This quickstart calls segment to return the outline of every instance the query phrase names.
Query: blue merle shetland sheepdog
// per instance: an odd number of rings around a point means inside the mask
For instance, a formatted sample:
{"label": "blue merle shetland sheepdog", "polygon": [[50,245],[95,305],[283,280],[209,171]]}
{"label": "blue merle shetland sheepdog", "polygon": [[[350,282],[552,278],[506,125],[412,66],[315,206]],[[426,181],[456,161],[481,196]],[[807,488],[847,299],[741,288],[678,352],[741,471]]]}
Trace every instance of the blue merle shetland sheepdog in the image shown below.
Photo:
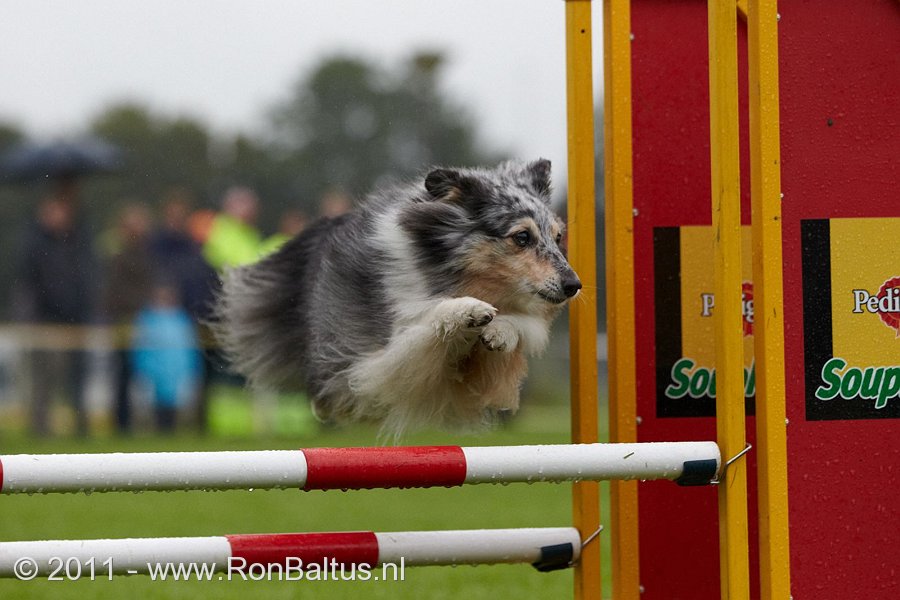
{"label": "blue merle shetland sheepdog", "polygon": [[470,429],[488,424],[501,412],[518,410],[520,385],[526,373],[526,356],[538,353],[547,345],[550,323],[582,285],[560,249],[564,226],[550,206],[550,162],[539,160],[531,163],[509,162],[494,168],[436,168],[416,182],[376,191],[356,211],[336,218],[320,220],[263,261],[227,272],[217,308],[216,334],[233,364],[254,385],[279,389],[303,388],[311,396],[316,416],[330,422],[379,421],[385,433],[399,434],[423,426]]}

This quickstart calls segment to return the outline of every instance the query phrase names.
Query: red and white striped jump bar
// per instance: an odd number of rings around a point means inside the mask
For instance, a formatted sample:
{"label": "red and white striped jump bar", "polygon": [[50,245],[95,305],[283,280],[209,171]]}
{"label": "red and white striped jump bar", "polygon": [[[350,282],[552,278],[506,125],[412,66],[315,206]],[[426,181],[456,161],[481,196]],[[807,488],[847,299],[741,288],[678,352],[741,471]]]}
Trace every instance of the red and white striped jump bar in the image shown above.
{"label": "red and white striped jump bar", "polygon": [[0,457],[0,493],[102,492],[134,490],[247,489],[300,488],[304,490],[431,487],[483,483],[538,482],[621,479],[671,479],[682,485],[705,485],[715,478],[720,466],[720,451],[714,442],[663,442],[626,444],[581,444],[480,447],[436,446],[369,448],[322,448],[275,451],[13,455]]}
{"label": "red and white striped jump bar", "polygon": [[81,566],[92,565],[99,577],[114,574],[146,574],[156,565],[182,565],[199,564],[212,565],[213,572],[252,570],[254,565],[276,565],[307,570],[313,563],[330,571],[332,565],[368,565],[372,567],[388,563],[407,566],[476,564],[531,563],[541,571],[568,567],[580,557],[581,543],[578,531],[572,527],[506,529],[377,533],[363,532],[236,535],[209,537],[143,538],[123,539],[26,541],[0,543],[0,577],[32,578],[36,576],[46,576],[61,563],[77,560]]}

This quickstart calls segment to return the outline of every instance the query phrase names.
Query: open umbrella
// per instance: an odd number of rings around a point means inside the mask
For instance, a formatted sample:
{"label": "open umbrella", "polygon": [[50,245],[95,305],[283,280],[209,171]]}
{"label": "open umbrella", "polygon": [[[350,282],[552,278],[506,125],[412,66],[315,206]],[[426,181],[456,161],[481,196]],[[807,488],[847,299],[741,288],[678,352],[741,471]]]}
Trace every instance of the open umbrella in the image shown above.
{"label": "open umbrella", "polygon": [[24,143],[12,148],[0,158],[0,180],[12,182],[21,182],[51,179],[70,179],[84,175],[114,171],[122,167],[123,157],[121,150],[116,146],[97,138],[83,138],[78,140],[58,141],[47,143]]}

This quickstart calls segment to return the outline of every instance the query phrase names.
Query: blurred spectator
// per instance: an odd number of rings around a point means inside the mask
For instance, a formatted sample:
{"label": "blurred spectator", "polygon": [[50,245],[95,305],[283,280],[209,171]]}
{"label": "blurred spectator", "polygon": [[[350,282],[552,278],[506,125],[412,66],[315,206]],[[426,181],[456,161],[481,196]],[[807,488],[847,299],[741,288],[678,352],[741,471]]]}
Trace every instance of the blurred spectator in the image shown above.
{"label": "blurred spectator", "polygon": [[163,202],[161,216],[161,225],[150,237],[150,249],[159,274],[158,279],[166,280],[175,286],[182,306],[195,321],[204,320],[209,316],[215,293],[217,278],[216,273],[203,258],[200,245],[193,238],[188,229],[188,221],[191,209],[191,199],[184,190],[176,189],[171,192]]}
{"label": "blurred spectator", "polygon": [[196,331],[189,315],[180,304],[177,290],[173,286],[161,284],[153,290],[151,302],[140,311],[134,323],[134,337],[132,357],[136,379],[146,385],[151,390],[158,431],[170,433],[176,428],[178,408],[193,400],[202,377],[203,366],[197,344]]}
{"label": "blurred spectator", "polygon": [[[93,278],[95,262],[89,236],[80,219],[74,181],[64,181],[57,190],[39,203],[36,220],[28,228],[24,237],[17,277],[16,304],[14,311],[22,320],[57,325],[84,325],[91,319],[94,310],[95,290]],[[88,433],[88,422],[84,404],[86,363],[86,354],[81,348],[83,331],[75,328],[59,330],[60,349],[40,348],[34,351],[32,368],[34,374],[31,407],[31,426],[35,434],[44,435],[50,432],[49,409],[54,392],[60,387],[74,408],[76,430],[81,436]]]}
{"label": "blurred spectator", "polygon": [[278,249],[286,242],[302,232],[306,227],[308,223],[308,218],[304,212],[295,209],[285,211],[280,218],[278,231],[264,240],[261,246],[261,254],[264,255],[274,252]]}
{"label": "blurred spectator", "polygon": [[[227,268],[248,264],[257,260],[261,255],[261,236],[255,225],[259,208],[259,198],[253,190],[245,187],[233,187],[227,190],[223,198],[221,212],[215,216],[208,228],[203,226],[205,221],[198,216],[192,221],[191,233],[197,235],[205,235],[202,251],[205,259],[216,271],[221,272]],[[238,384],[244,382],[239,376],[230,371],[224,354],[218,348],[210,347],[206,353],[207,375],[206,385],[213,376],[219,377],[230,383]],[[208,422],[208,394],[199,398],[197,409],[197,421],[201,432],[205,432]]]}
{"label": "blurred spectator", "polygon": [[[185,190],[175,188],[163,202],[161,226],[152,236],[150,246],[161,280],[171,282],[177,290],[181,305],[192,320],[196,336],[201,340],[210,339],[205,323],[212,317],[211,311],[218,284],[218,277],[215,271],[205,260],[201,251],[201,243],[195,237],[195,233],[192,229],[192,221],[198,213],[191,213],[191,199]],[[210,354],[203,351],[202,375],[199,384],[194,387],[196,397],[192,400],[197,408],[197,424],[201,431],[205,428],[206,418],[207,394],[213,370]],[[204,221],[211,227],[214,220],[214,214]]]}
{"label": "blurred spectator", "polygon": [[119,433],[129,433],[131,429],[131,411],[130,394],[133,377],[133,371],[129,357],[130,338],[129,329],[138,312],[147,302],[151,292],[155,275],[154,265],[149,246],[149,235],[152,220],[148,208],[141,203],[133,203],[126,206],[119,215],[116,228],[116,252],[108,259],[104,303],[106,317],[115,327],[115,358],[113,382],[116,424]]}
{"label": "blurred spectator", "polygon": [[232,187],[226,192],[222,204],[222,211],[215,217],[203,248],[203,255],[211,266],[220,272],[227,267],[240,266],[254,262],[260,257],[261,237],[256,225],[259,208],[259,198],[252,189],[244,187]]}

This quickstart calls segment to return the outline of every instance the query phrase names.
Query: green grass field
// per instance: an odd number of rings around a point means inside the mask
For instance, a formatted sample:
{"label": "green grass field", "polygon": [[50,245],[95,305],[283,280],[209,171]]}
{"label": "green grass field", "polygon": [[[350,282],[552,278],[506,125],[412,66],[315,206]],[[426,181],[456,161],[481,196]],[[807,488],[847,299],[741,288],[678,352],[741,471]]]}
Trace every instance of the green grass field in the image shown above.
{"label": "green grass field", "polygon": [[[571,485],[517,484],[417,490],[373,490],[342,492],[258,491],[85,494],[0,496],[0,540],[18,540],[220,535],[224,534],[359,530],[391,531],[546,526],[563,526],[571,523]],[[405,581],[352,582],[336,581],[251,582],[233,581],[186,582],[152,581],[146,575],[89,581],[0,581],[0,599],[55,598],[63,599],[138,598],[144,600],[170,598],[344,598],[439,599],[566,598],[572,594],[572,570],[540,573],[526,565],[466,567],[423,567],[406,569]],[[323,430],[301,438],[247,439],[200,438],[194,437],[161,438],[157,437],[37,440],[11,434],[0,434],[0,454],[22,453],[272,449],[320,446],[377,445],[377,431],[363,427],[343,430]],[[543,406],[524,411],[512,424],[489,434],[466,436],[426,433],[404,440],[404,444],[429,444],[492,445],[562,443],[568,442],[568,409]],[[608,536],[602,533],[603,555],[608,558]]]}

